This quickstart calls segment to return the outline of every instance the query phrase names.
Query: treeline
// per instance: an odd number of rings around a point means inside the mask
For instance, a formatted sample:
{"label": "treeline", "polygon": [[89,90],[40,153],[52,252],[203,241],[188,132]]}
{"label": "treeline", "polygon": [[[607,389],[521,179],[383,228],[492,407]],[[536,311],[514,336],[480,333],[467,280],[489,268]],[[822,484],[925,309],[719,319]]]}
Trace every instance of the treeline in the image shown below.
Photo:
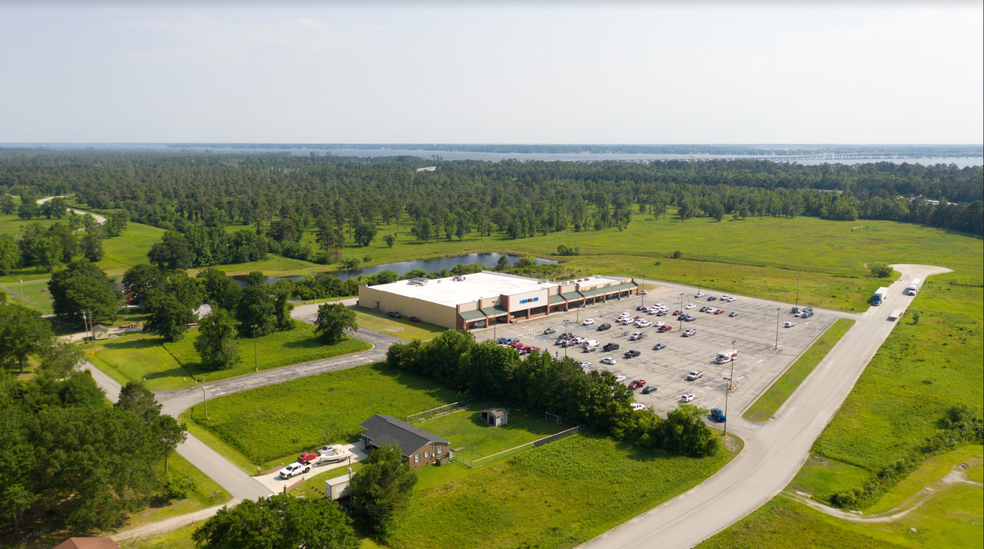
{"label": "treeline", "polygon": [[[984,179],[981,167],[880,163],[812,166],[752,160],[713,161],[595,162],[438,162],[436,172],[416,172],[420,159],[359,161],[331,156],[291,156],[283,154],[219,155],[215,154],[67,151],[1,151],[0,156],[0,193],[74,194],[90,208],[109,213],[125,210],[132,220],[179,232],[219,236],[213,229],[232,224],[267,227],[268,250],[293,258],[305,253],[298,231],[316,229],[319,245],[328,258],[347,243],[362,247],[375,240],[377,225],[395,223],[409,228],[418,240],[454,240],[472,234],[503,234],[512,239],[567,230],[605,229],[629,224],[633,207],[664,216],[670,206],[682,211],[681,217],[700,216],[725,217],[814,215],[834,219],[889,219],[930,225],[977,234],[984,232]],[[320,252],[307,249],[308,259]],[[921,199],[939,200],[939,207]]]}
{"label": "treeline", "polygon": [[534,351],[522,360],[514,349],[499,346],[492,342],[476,343],[471,334],[448,330],[429,342],[413,341],[406,344],[392,344],[387,352],[387,363],[397,369],[408,371],[434,379],[449,388],[476,396],[515,403],[526,408],[550,412],[621,441],[647,448],[696,457],[712,455],[719,449],[719,442],[703,421],[701,410],[695,406],[683,405],[669,413],[667,419],[662,419],[650,410],[637,412],[630,408],[633,392],[607,371],[594,371],[586,375],[573,359],[557,360],[547,352]]}

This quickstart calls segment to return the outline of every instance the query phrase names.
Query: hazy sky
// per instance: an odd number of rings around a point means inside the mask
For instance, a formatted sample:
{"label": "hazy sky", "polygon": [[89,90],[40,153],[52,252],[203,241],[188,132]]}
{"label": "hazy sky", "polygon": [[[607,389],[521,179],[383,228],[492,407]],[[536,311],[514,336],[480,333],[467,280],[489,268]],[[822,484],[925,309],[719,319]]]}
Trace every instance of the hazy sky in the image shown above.
{"label": "hazy sky", "polygon": [[298,2],[275,8],[272,3],[188,2],[127,7],[127,3],[0,2],[0,142],[564,143],[982,143],[984,131],[984,13],[980,2],[835,4],[737,3],[696,2],[692,4],[582,3],[572,8],[561,2],[518,3],[412,2]]}

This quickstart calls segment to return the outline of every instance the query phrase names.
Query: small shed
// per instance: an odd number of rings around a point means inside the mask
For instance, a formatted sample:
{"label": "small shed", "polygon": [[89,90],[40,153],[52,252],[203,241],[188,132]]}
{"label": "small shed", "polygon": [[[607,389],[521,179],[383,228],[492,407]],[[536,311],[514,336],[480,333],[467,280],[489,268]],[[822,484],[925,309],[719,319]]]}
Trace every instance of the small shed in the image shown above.
{"label": "small shed", "polygon": [[201,320],[211,315],[213,310],[209,304],[201,304],[198,308],[194,309],[193,313],[197,319]]}
{"label": "small shed", "polygon": [[52,549],[119,549],[119,547],[110,537],[73,537],[57,545]]}
{"label": "small shed", "polygon": [[508,422],[508,410],[504,408],[489,408],[480,412],[480,418],[482,422],[495,427],[506,425]]}
{"label": "small shed", "polygon": [[100,324],[95,324],[97,325],[92,326],[93,338],[95,340],[103,340],[109,338],[109,328]]}

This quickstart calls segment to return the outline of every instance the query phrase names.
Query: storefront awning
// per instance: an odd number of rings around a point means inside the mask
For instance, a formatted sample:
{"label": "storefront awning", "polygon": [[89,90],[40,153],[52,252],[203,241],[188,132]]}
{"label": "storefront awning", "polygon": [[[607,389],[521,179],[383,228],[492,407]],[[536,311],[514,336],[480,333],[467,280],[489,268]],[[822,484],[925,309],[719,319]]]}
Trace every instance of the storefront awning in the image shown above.
{"label": "storefront awning", "polygon": [[509,312],[506,309],[499,306],[492,307],[487,307],[481,310],[486,315],[490,317],[494,317],[506,314]]}
{"label": "storefront awning", "polygon": [[580,293],[576,292],[570,292],[568,293],[561,294],[562,297],[568,301],[579,301],[583,299],[583,297]]}
{"label": "storefront awning", "polygon": [[565,299],[560,295],[552,295],[550,296],[549,297],[549,304],[554,305],[552,304],[565,303]]}
{"label": "storefront awning", "polygon": [[463,311],[459,313],[460,315],[465,321],[482,320],[486,318],[485,314],[480,310],[472,310],[470,311]]}

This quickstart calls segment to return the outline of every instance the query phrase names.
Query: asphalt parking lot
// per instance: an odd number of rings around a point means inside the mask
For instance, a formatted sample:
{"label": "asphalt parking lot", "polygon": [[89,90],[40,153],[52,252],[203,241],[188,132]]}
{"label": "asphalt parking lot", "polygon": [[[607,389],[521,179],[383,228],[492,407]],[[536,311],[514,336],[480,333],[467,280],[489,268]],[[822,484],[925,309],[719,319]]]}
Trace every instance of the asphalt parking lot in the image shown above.
{"label": "asphalt parking lot", "polygon": [[[619,300],[511,325],[500,325],[474,333],[478,341],[500,337],[517,337],[524,343],[564,356],[565,349],[555,345],[556,335],[543,335],[543,330],[550,327],[563,334],[567,320],[567,330],[582,337],[599,341],[599,350],[587,354],[579,347],[566,348],[567,357],[591,362],[591,369],[606,369],[618,375],[626,375],[626,383],[639,378],[658,388],[656,392],[645,396],[637,389],[635,399],[663,415],[680,404],[682,395],[688,393],[695,395],[694,403],[704,408],[725,408],[725,394],[733,365],[735,386],[728,398],[729,413],[734,416],[747,408],[838,318],[851,315],[817,309],[812,319],[795,318],[791,312],[792,304],[737,296],[735,302],[707,301],[708,296],[721,297],[721,293],[704,289],[705,297],[695,299],[696,289],[683,286],[647,284],[648,295]],[[684,311],[697,316],[695,321],[682,323],[670,314],[660,317],[636,310],[636,306],[663,303],[671,313],[681,308],[681,291],[684,306],[693,302],[695,308]],[[644,328],[618,325],[615,321],[623,311],[655,322],[660,319],[672,327],[672,331],[659,334],[655,326]],[[718,352],[732,350],[732,344],[739,354],[733,363],[719,364],[713,362]],[[697,312],[704,306],[712,306],[727,311],[720,315]],[[696,381],[685,381],[690,371],[703,371],[703,377]],[[604,352],[600,347],[610,342],[619,343],[618,351]],[[640,356],[628,360],[622,356],[630,349],[642,351]],[[647,336],[638,341],[629,341],[629,335],[640,331]],[[691,337],[682,337],[681,329],[693,328],[698,333]],[[602,365],[600,360],[606,357],[615,358],[615,366]],[[598,331],[596,327],[605,322],[613,324],[610,330]],[[661,342],[667,344],[665,349],[654,351],[653,346]],[[584,327],[583,320],[594,319],[594,325]],[[785,322],[795,322],[795,327],[785,328]],[[775,348],[777,341],[777,308],[778,312],[778,352]],[[735,318],[727,315],[733,311],[739,312]]]}

